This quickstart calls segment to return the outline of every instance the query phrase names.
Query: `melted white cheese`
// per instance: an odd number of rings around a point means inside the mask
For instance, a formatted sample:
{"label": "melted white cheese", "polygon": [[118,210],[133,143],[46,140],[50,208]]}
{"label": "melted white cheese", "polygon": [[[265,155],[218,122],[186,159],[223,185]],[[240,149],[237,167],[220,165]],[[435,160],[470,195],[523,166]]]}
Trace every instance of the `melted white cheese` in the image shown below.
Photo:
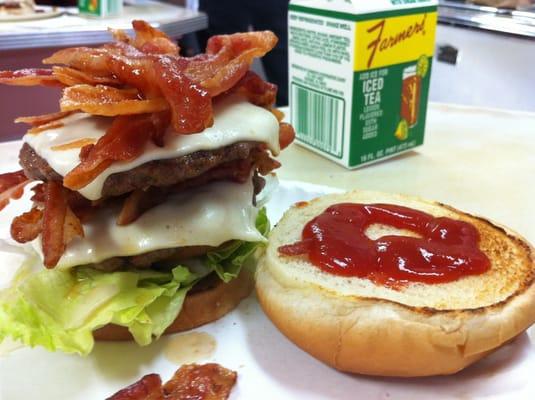
{"label": "melted white cheese", "polygon": [[[254,242],[266,240],[255,227],[257,209],[252,205],[253,187],[251,179],[248,183],[218,182],[208,184],[201,187],[185,191],[170,198],[165,202],[147,211],[134,223],[124,226],[117,226],[115,222],[118,211],[117,207],[99,210],[84,226],[85,237],[75,239],[69,243],[56,268],[68,268],[80,265],[100,262],[111,257],[141,254],[158,249],[200,245],[217,246],[229,240],[234,239]],[[41,241],[39,237],[31,243],[42,259]]]}
{"label": "melted white cheese", "polygon": [[[256,106],[236,96],[232,96],[217,102],[214,106],[214,124],[200,133],[187,135],[178,135],[168,132],[165,145],[162,149],[149,142],[141,156],[134,160],[127,162],[116,162],[103,172],[93,181],[78,192],[90,200],[96,200],[101,198],[102,188],[107,177],[115,173],[127,171],[147,162],[155,160],[175,158],[201,150],[210,150],[220,148],[241,141],[253,141],[266,143],[274,155],[279,154],[279,125],[275,116],[266,109]],[[23,141],[29,144],[39,156],[46,160],[52,169],[63,177],[79,164],[79,148],[67,150],[53,150],[53,147],[86,138],[97,140],[104,135],[111,122],[111,118],[91,116],[83,113],[77,113],[62,119],[64,126],[51,129],[35,134],[27,134],[23,137]]]}

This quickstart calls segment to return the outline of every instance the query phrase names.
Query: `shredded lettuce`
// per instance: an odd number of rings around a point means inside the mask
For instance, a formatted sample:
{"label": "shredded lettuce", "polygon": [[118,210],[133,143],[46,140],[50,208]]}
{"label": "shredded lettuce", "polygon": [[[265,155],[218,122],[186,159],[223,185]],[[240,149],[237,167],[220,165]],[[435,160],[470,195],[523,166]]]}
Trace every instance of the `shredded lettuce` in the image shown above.
{"label": "shredded lettuce", "polygon": [[[237,276],[242,266],[261,243],[233,241],[204,256],[203,262],[208,268],[188,268],[181,264],[166,273],[153,270],[140,270],[105,272],[87,266],[64,270],[41,270],[31,274],[26,267],[21,270],[11,286],[0,294],[0,343],[7,336],[28,346],[43,346],[49,350],[86,355],[91,352],[94,344],[92,332],[102,326],[111,323],[127,327],[138,344],[147,345],[160,336],[173,321],[179,313],[188,290],[205,275],[214,270],[225,283]],[[256,221],[258,230],[265,235],[270,228],[264,208],[259,213]]]}
{"label": "shredded lettuce", "polygon": [[[217,273],[220,279],[227,283],[231,280],[237,277],[246,260],[254,253],[260,244],[255,242],[247,242],[236,240],[221,246],[215,251],[207,252],[205,263],[213,270]],[[256,220],[256,227],[261,234],[266,237],[269,232],[270,226],[265,207],[259,210]]]}

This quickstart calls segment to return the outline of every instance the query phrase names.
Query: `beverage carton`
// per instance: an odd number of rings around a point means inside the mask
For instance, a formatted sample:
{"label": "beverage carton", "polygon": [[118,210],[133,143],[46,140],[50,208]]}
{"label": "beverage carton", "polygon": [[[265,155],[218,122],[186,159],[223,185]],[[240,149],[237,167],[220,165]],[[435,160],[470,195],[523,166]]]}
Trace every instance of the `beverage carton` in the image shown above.
{"label": "beverage carton", "polygon": [[113,16],[122,14],[123,8],[123,0],[78,0],[78,7],[80,14],[101,17]]}
{"label": "beverage carton", "polygon": [[295,129],[298,143],[348,168],[358,167],[411,149],[423,143],[430,77],[437,19],[437,2],[433,0],[291,0],[289,6],[289,53],[290,119]]}

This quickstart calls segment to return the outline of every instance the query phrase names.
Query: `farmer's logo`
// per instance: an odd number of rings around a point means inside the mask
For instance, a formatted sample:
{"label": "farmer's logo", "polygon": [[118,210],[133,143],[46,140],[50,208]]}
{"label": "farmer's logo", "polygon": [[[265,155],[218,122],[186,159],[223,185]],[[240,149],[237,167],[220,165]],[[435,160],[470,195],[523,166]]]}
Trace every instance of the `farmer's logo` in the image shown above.
{"label": "farmer's logo", "polygon": [[433,54],[434,34],[436,23],[436,13],[421,14],[398,17],[393,17],[377,20],[365,21],[357,24],[356,37],[357,49],[355,60],[355,70],[361,70],[375,68],[410,61],[416,59],[423,54],[430,56]]}

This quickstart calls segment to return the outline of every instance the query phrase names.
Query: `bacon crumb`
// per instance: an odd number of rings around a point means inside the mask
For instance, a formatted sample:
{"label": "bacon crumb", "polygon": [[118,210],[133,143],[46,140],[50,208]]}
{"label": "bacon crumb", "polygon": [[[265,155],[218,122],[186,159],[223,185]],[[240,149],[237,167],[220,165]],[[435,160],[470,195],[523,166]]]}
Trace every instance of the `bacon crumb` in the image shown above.
{"label": "bacon crumb", "polygon": [[25,176],[24,171],[20,170],[15,172],[0,174],[0,211],[8,205],[11,199],[19,199],[23,195],[24,187],[31,181]]}
{"label": "bacon crumb", "polygon": [[160,376],[156,374],[150,374],[145,376],[135,383],[119,391],[106,400],[220,400],[227,400],[231,391],[237,380],[237,373],[221,366],[215,363],[208,364],[200,365],[194,364],[184,365],[177,370],[172,378],[162,386]]}
{"label": "bacon crumb", "polygon": [[73,149],[82,148],[88,145],[91,145],[96,143],[96,139],[88,138],[83,138],[77,140],[59,145],[53,146],[52,145],[51,150],[56,151],[64,151]]}

